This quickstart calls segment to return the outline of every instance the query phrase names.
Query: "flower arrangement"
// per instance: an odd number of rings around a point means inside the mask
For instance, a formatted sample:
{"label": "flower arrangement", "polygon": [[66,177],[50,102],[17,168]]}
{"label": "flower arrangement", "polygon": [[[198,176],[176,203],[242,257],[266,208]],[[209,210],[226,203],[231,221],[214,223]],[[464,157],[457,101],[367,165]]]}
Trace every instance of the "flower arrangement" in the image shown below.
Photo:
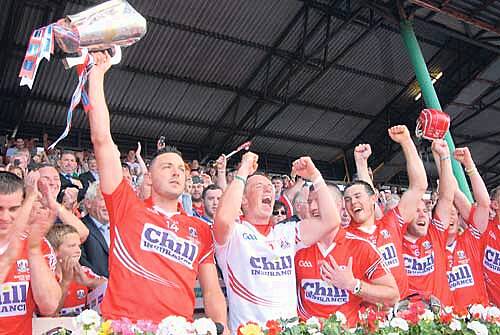
{"label": "flower arrangement", "polygon": [[200,318],[191,323],[187,321],[184,317],[176,316],[169,316],[162,320],[157,326],[152,321],[140,320],[135,323],[125,318],[118,320],[111,320],[103,321],[97,312],[90,310],[84,310],[75,320],[75,326],[80,330],[82,335],[216,335],[217,331],[215,323],[211,320],[207,318]]}
{"label": "flower arrangement", "polygon": [[298,322],[297,318],[285,320],[276,320],[268,321],[264,328],[253,322],[242,325],[238,328],[237,335],[345,335],[349,334],[364,335],[394,335],[398,334],[413,335],[500,335],[500,309],[493,306],[472,305],[467,311],[453,311],[450,307],[443,310],[430,311],[422,302],[411,302],[407,310],[394,313],[388,317],[386,312],[371,308],[363,308],[359,311],[360,321],[357,327],[350,329],[346,328],[347,321],[343,313],[337,312],[326,319],[311,318],[305,322]]}

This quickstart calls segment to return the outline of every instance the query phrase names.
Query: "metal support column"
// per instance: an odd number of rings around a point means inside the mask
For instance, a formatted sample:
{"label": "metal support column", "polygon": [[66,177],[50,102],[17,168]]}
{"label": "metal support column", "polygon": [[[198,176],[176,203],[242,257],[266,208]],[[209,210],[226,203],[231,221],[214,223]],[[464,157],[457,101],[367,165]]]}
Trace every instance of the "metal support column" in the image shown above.
{"label": "metal support column", "polygon": [[[403,40],[412,64],[415,70],[416,77],[422,92],[422,96],[427,107],[430,108],[442,110],[438,97],[436,93],[422,53],[413,29],[412,24],[409,20],[403,20],[400,25]],[[455,146],[450,131],[445,135],[445,139],[449,147],[453,171],[458,183],[460,189],[467,197],[473,203],[473,198],[471,193],[463,170],[459,162],[453,159],[452,154],[455,150]]]}

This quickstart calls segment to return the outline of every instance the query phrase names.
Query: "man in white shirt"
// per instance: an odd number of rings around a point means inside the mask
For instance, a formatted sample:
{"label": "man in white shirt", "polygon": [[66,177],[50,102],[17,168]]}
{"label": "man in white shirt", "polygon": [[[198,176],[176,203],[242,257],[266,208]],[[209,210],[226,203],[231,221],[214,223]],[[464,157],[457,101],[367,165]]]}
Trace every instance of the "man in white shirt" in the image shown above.
{"label": "man in white shirt", "polygon": [[[243,156],[241,166],[219,202],[213,226],[217,259],[224,276],[229,304],[229,326],[232,334],[236,334],[238,326],[249,321],[259,322],[262,326],[267,320],[297,316],[297,305],[294,258],[296,250],[314,244],[323,236],[331,232],[340,225],[340,218],[331,194],[328,190],[320,173],[309,157],[302,157],[293,163],[293,171],[302,177],[313,181],[318,198],[320,217],[306,219],[299,222],[286,222],[273,225],[270,220],[275,199],[275,190],[270,180],[263,175],[253,175],[257,169],[258,156],[251,151]],[[243,211],[245,217],[239,218],[240,207]]]}

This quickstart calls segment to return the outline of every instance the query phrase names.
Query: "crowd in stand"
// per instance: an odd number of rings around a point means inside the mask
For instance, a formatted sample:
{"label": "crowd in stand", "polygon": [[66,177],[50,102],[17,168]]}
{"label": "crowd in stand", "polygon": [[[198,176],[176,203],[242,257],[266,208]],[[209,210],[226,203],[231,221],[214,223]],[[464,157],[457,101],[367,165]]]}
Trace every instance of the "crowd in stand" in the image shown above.
{"label": "crowd in stand", "polygon": [[[195,301],[194,288],[197,279],[202,289],[205,315],[225,326],[225,332],[234,334],[239,325],[252,321],[265,324],[266,320],[299,316],[302,321],[314,316],[325,318],[339,310],[346,316],[349,328],[357,325],[360,306],[375,306],[385,309],[411,296],[427,301],[432,298],[459,311],[474,303],[500,305],[500,188],[488,192],[467,147],[450,152],[445,140],[435,140],[431,145],[439,176],[438,192],[429,193],[426,171],[406,126],[395,126],[388,129],[388,137],[400,145],[405,157],[409,184],[405,191],[376,188],[368,165],[371,149],[369,144],[359,144],[354,151],[357,180],[344,185],[325,181],[309,156],[293,162],[290,175],[269,175],[258,170],[258,156],[252,152],[245,153],[233,169],[228,169],[226,157],[222,155],[212,164],[201,166],[197,161],[185,162],[178,151],[159,140],[157,153],[147,162],[141,157],[141,144],[121,156],[113,140],[104,91],[104,76],[110,66],[107,53],[95,53],[96,63],[89,74],[89,96],[92,108],[88,115],[93,146],[92,151],[49,150],[47,135],[39,144],[37,139],[14,138],[4,149],[0,171],[0,334],[30,334],[32,316],[78,315],[85,307],[88,291],[108,285],[100,311],[106,319],[150,320],[158,322],[167,315],[180,315],[192,320]],[[452,157],[461,163],[469,177],[475,201],[471,203],[458,187],[451,168]],[[224,298],[218,279],[221,274],[227,292]]]}

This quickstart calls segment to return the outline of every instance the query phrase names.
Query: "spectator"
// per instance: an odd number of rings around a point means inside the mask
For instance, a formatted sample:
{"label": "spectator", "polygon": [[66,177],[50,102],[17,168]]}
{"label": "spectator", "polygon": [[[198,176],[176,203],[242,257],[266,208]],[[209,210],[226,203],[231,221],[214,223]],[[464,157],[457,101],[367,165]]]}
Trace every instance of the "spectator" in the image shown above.
{"label": "spectator", "polygon": [[84,194],[92,182],[98,182],[99,180],[99,175],[96,160],[94,156],[90,156],[88,159],[88,166],[89,170],[79,175],[79,178],[83,185]]}
{"label": "spectator", "polygon": [[281,176],[273,176],[271,179],[271,181],[275,189],[276,195],[276,199],[274,200],[280,200],[281,194],[282,196],[283,186],[283,182],[281,178]]}
{"label": "spectator", "polygon": [[[223,193],[222,189],[218,186],[214,184],[211,184],[204,189],[202,194],[203,204],[205,215],[201,216],[200,218],[211,226],[212,226],[217,207],[218,207],[219,201]],[[197,216],[196,212],[195,213]]]}
{"label": "spectator", "polygon": [[57,257],[57,262],[55,270],[55,274],[61,289],[61,298],[54,315],[69,316],[74,316],[78,315],[85,309],[88,291],[108,282],[105,278],[97,276],[88,268],[82,266],[78,263],[81,255],[80,245],[80,241],[78,233],[72,226],[62,224],[53,226],[47,234],[47,238],[54,250]]}
{"label": "spectator", "polygon": [[108,261],[110,242],[110,235],[109,216],[103,196],[97,181],[90,184],[84,199],[84,205],[88,214],[81,219],[89,230],[89,235],[87,239],[82,245],[82,255],[80,263],[89,268],[95,273],[100,276],[109,277],[109,268]]}
{"label": "spectator", "polygon": [[[63,151],[63,152],[58,162],[60,182],[61,184],[61,189],[63,190],[68,187],[74,187],[79,190],[78,201],[82,201],[84,194],[83,185],[81,181],[79,180],[77,172],[77,164],[76,157],[73,151]],[[63,195],[64,194],[60,194],[58,199],[62,199]]]}
{"label": "spectator", "polygon": [[134,149],[130,149],[129,151],[128,149],[127,155],[124,161],[128,166],[129,168],[129,172],[132,174],[133,171],[138,171],[140,168],[140,166],[136,158],[136,150]]}
{"label": "spectator", "polygon": [[287,212],[285,206],[282,202],[278,201],[277,200],[274,204],[271,219],[272,223],[275,224],[282,221],[286,219]]}
{"label": "spectator", "polygon": [[193,186],[192,184],[191,195],[193,212],[197,212],[197,216],[201,217],[205,215],[205,211],[203,203],[202,194],[204,186],[204,182],[201,176],[194,176],[192,177],[191,177]]}
{"label": "spectator", "polygon": [[25,143],[23,139],[21,138],[16,138],[14,144],[14,146],[7,149],[6,153],[6,157],[9,158],[13,156],[18,154],[19,152],[25,148]]}

